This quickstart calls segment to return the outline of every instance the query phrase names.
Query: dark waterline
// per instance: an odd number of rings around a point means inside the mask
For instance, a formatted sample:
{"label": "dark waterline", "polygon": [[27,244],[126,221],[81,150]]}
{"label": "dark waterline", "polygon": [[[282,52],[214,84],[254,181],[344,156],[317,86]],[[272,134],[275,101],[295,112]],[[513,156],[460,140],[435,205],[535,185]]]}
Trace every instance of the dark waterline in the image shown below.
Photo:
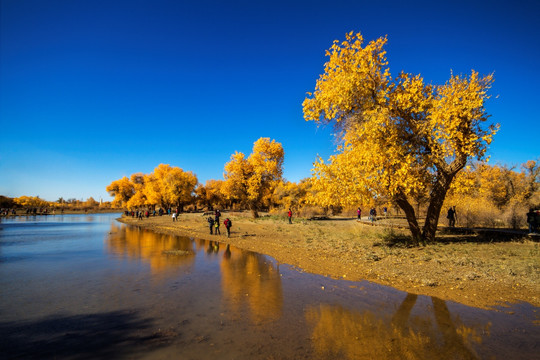
{"label": "dark waterline", "polygon": [[540,310],[525,303],[488,312],[435,298],[414,295],[371,283],[335,280],[298,271],[269,257],[213,242],[156,234],[116,222],[113,214],[21,217],[2,220],[0,224],[0,353],[2,358],[121,358],[154,359],[167,358],[190,359],[347,359],[530,359],[539,358]]}

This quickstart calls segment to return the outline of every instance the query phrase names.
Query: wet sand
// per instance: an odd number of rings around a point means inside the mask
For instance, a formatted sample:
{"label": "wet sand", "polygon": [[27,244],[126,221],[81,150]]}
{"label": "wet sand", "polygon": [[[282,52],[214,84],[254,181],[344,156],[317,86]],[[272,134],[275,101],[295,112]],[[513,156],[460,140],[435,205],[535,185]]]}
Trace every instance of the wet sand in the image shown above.
{"label": "wet sand", "polygon": [[354,281],[367,280],[414,294],[430,296],[480,308],[491,308],[509,303],[527,302],[536,307],[540,307],[540,249],[539,244],[529,240],[483,243],[467,237],[420,247],[389,246],[383,239],[384,229],[351,219],[334,219],[322,221],[295,220],[293,224],[288,224],[286,219],[272,218],[253,219],[242,213],[225,213],[221,218],[230,217],[233,223],[231,237],[227,239],[225,228],[221,225],[221,235],[210,235],[208,223],[202,214],[181,214],[179,220],[175,222],[168,216],[146,218],[139,220],[129,217],[122,217],[119,221],[161,233],[217,241],[271,256],[281,263],[286,263],[311,273]]}

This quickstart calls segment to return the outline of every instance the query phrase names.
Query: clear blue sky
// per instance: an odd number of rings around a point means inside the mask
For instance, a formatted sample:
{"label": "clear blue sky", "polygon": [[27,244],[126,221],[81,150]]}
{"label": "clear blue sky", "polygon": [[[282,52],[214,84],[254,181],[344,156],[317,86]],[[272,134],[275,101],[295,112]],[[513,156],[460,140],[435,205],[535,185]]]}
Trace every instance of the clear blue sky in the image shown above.
{"label": "clear blue sky", "polygon": [[285,151],[284,175],[288,180],[297,181],[307,176],[317,155],[327,158],[335,150],[330,128],[317,128],[314,123],[303,121],[301,105],[306,93],[312,90],[326,60],[324,54],[334,39],[342,39],[347,31],[361,32],[368,41],[388,34],[388,60],[393,76],[402,70],[422,74],[426,82],[445,83],[451,72],[469,74],[472,68],[483,74],[495,72],[495,81],[487,108],[492,120],[502,125],[490,149],[491,163],[517,165],[540,156],[540,118],[538,109],[540,78],[540,1],[534,1],[295,1],[69,0],[1,0],[0,57],[0,194],[13,197],[31,195],[54,201],[60,197],[110,200],[104,188],[112,181],[136,172],[150,173],[161,162],[193,171],[202,183],[209,179],[223,179],[223,166],[235,151],[250,153],[253,143],[260,137],[269,137],[283,144]]}

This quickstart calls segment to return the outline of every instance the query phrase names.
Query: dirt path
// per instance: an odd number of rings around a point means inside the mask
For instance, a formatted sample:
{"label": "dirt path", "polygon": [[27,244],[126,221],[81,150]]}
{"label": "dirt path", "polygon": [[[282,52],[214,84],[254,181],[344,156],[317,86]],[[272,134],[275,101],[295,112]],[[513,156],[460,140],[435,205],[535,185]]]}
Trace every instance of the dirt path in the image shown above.
{"label": "dirt path", "polygon": [[293,224],[288,224],[286,219],[267,217],[255,220],[240,214],[225,213],[221,218],[229,217],[233,224],[231,238],[225,237],[225,227],[221,226],[222,235],[210,235],[206,218],[200,214],[181,214],[179,221],[175,222],[167,216],[139,220],[124,216],[121,221],[157,232],[223,242],[244,249],[266,254],[281,262],[300,268],[304,271],[352,281],[368,280],[412,293],[437,297],[476,307],[488,308],[509,302],[527,302],[540,308],[540,244],[529,240],[487,243],[469,242],[470,236],[458,242],[446,242],[420,247],[410,248],[388,245],[383,236],[389,231],[350,219],[338,219],[319,221],[296,220]]}

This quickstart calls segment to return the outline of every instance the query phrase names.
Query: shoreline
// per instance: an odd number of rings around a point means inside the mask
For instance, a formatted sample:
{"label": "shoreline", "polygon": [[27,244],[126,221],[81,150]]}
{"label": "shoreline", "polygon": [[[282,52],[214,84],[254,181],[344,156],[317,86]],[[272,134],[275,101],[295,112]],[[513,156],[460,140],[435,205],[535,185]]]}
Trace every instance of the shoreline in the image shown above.
{"label": "shoreline", "polygon": [[231,237],[227,238],[225,228],[221,226],[221,235],[210,235],[206,217],[199,213],[183,213],[175,223],[167,215],[140,219],[122,216],[117,221],[164,234],[193,237],[204,240],[218,241],[241,249],[261,253],[306,272],[351,281],[369,281],[419,295],[432,296],[470,306],[488,309],[513,303],[526,302],[540,308],[540,245],[529,240],[483,243],[471,241],[470,236],[458,242],[440,242],[422,247],[409,247],[389,246],[384,240],[386,230],[350,219],[334,219],[319,221],[294,220],[293,224],[289,224],[286,218],[267,217],[256,219],[245,217],[238,213],[223,213],[221,223],[228,216],[232,221]]}
{"label": "shoreline", "polygon": [[18,211],[14,214],[9,214],[0,216],[0,217],[5,218],[17,217],[22,216],[43,216],[66,215],[83,215],[102,214],[117,213],[121,214],[125,211],[121,210],[111,209],[107,209],[105,210],[101,210],[97,211],[93,210],[92,211],[78,210],[64,210],[63,212],[59,211],[50,212],[44,213],[40,212],[35,214],[33,213],[24,213],[22,210]]}

